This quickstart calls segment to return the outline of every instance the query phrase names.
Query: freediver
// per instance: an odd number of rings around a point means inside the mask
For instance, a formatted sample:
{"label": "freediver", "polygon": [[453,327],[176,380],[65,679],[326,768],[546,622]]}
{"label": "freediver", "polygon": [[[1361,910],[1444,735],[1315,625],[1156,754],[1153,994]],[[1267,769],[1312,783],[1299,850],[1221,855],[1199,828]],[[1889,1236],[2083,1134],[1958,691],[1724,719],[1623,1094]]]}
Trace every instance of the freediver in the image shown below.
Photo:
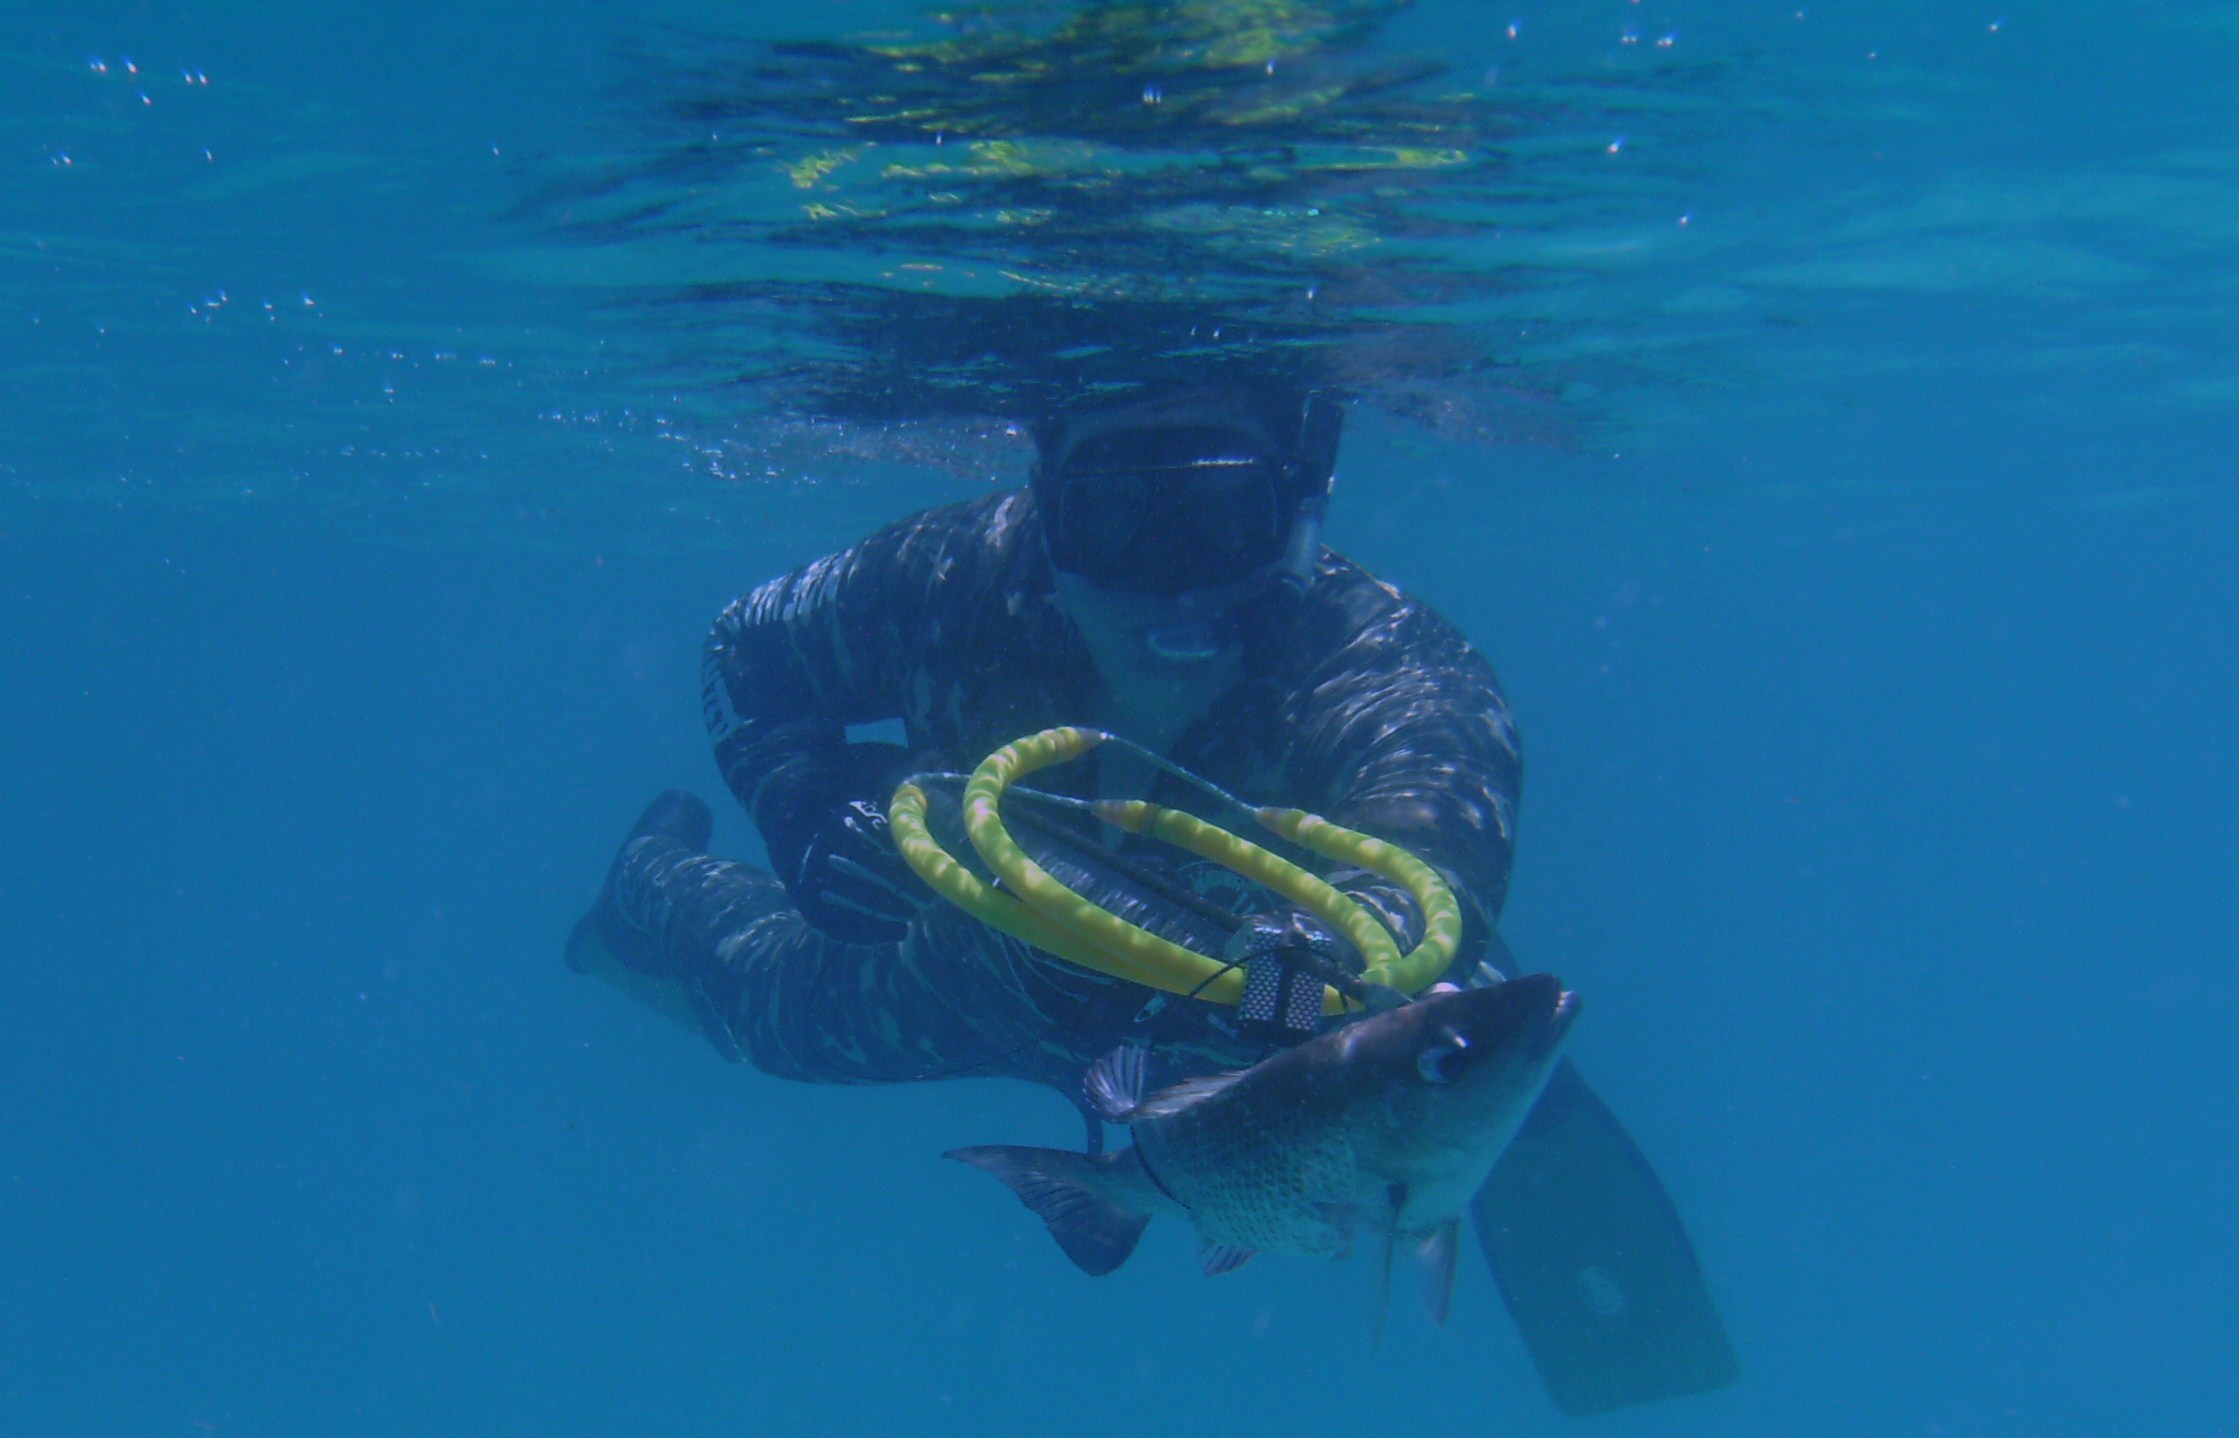
{"label": "freediver", "polygon": [[[1520,769],[1516,736],[1490,666],[1444,619],[1319,543],[1336,457],[1339,412],[1334,403],[1283,391],[1148,399],[1057,416],[1038,426],[1031,487],[924,512],[756,589],[721,612],[705,649],[703,706],[721,774],[762,834],[775,874],[704,855],[710,817],[701,802],[676,790],[655,800],[618,855],[601,898],[570,944],[580,967],[596,965],[592,942],[636,974],[671,985],[718,1048],[781,1078],[866,1084],[964,1075],[1023,1077],[1077,1096],[1085,1068],[1127,1034],[1154,994],[1007,941],[936,898],[896,853],[884,810],[897,781],[918,770],[964,767],[1019,735],[1066,723],[1116,732],[1253,801],[1304,807],[1407,848],[1440,868],[1464,906],[1463,974],[1476,969],[1508,883]],[[1161,1073],[1242,1067],[1269,1053],[1269,1032],[1242,1033],[1226,1005],[1180,1004],[1152,1037]],[[1332,880],[1405,936],[1420,925],[1411,903],[1391,881],[1355,871]],[[1073,765],[1105,795],[1153,794],[1154,772],[1131,772],[1115,751]],[[847,726],[900,719],[906,744],[848,741]],[[1320,921],[1284,912],[1278,921],[1310,933]]]}
{"label": "freediver", "polygon": [[[1500,982],[1497,922],[1510,877],[1521,768],[1517,735],[1491,666],[1449,621],[1320,542],[1342,417],[1330,398],[1266,386],[1083,405],[1037,422],[1029,486],[919,513],[761,586],[721,611],[704,650],[703,711],[722,778],[761,832],[774,872],[708,855],[709,809],[681,790],[656,797],[622,844],[595,904],[571,934],[567,957],[699,1029],[724,1055],[785,1079],[856,1084],[1002,1075],[1046,1084],[1079,1105],[1084,1071],[1121,1041],[1144,1043],[1162,1079],[1247,1066],[1327,1023],[1281,992],[1254,1008],[1176,1001],[1009,940],[934,895],[897,854],[885,810],[899,779],[963,767],[1022,735],[1064,724],[1111,731],[1253,803],[1303,807],[1409,850],[1438,868],[1461,904],[1464,934],[1445,981],[1467,986]],[[1732,1376],[1721,1330],[1709,1360],[1660,1365],[1602,1353],[1569,1310],[1624,1282],[1625,1267],[1562,1226],[1539,1236],[1537,1200],[1485,1207],[1503,1187],[1564,1204],[1528,1151],[1567,1174],[1582,1153],[1660,1203],[1662,1191],[1607,1112],[1567,1067],[1480,1201],[1478,1229],[1517,1317],[1560,1405],[1581,1412],[1716,1385]],[[1086,797],[1157,797],[1173,778],[1110,749],[1038,778]],[[1357,869],[1326,876],[1411,944],[1421,917],[1393,882]],[[1256,933],[1286,952],[1340,950],[1316,918],[1275,902],[1251,920]],[[849,729],[897,719],[906,742],[850,741]],[[1695,1272],[1675,1221],[1656,1239]],[[1575,1288],[1581,1256],[1602,1288]],[[1615,1248],[1654,1246],[1619,1233]]]}

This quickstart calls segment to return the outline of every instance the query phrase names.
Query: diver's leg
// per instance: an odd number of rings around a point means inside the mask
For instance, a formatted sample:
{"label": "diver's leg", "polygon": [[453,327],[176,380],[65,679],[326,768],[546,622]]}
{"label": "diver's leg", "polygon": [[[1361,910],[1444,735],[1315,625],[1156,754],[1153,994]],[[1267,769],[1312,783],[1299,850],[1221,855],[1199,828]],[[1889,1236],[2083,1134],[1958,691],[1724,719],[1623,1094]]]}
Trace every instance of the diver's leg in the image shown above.
{"label": "diver's leg", "polygon": [[668,974],[658,933],[664,880],[677,861],[705,850],[713,822],[705,802],[685,791],[669,790],[656,797],[641,814],[612,862],[596,903],[575,923],[564,948],[569,968],[603,979],[655,1011],[697,1032],[702,1025],[683,986]]}
{"label": "diver's leg", "polygon": [[[750,866],[708,857],[668,834],[632,832],[600,903],[584,923],[607,936],[603,950],[638,979],[637,994],[673,1014],[688,1014],[719,1050],[777,1076],[814,1082],[875,1083],[969,1076],[1013,1076],[1063,1084],[1074,1083],[1116,1009],[1106,985],[1039,961],[958,912],[930,908],[898,943],[852,944],[832,939],[806,921],[775,876]],[[570,961],[587,970],[576,944],[571,940]]]}

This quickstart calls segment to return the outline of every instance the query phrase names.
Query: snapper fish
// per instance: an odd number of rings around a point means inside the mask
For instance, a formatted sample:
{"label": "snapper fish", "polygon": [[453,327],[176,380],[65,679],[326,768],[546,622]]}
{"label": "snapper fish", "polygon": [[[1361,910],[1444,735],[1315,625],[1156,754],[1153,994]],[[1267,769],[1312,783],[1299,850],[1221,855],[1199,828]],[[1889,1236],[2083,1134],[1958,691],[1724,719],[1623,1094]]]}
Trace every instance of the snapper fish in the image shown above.
{"label": "snapper fish", "polygon": [[1072,1262],[1091,1275],[1109,1274],[1128,1259],[1152,1217],[1165,1212],[1188,1218],[1200,1237],[1205,1272],[1226,1273],[1259,1252],[1339,1257],[1364,1233],[1383,1237],[1387,1248],[1414,1245],[1424,1261],[1426,1306],[1441,1324],[1450,1306],[1461,1216],[1542,1091],[1578,1013],[1578,1000],[1550,975],[1532,975],[1482,988],[1437,991],[1289,1048],[1244,1071],[1191,1079],[1143,1098],[1144,1050],[1122,1047],[1090,1069],[1084,1087],[1099,1112],[1131,1129],[1131,1147],[1103,1155],[1018,1146],[963,1147],[944,1156],[990,1172],[1041,1218]]}

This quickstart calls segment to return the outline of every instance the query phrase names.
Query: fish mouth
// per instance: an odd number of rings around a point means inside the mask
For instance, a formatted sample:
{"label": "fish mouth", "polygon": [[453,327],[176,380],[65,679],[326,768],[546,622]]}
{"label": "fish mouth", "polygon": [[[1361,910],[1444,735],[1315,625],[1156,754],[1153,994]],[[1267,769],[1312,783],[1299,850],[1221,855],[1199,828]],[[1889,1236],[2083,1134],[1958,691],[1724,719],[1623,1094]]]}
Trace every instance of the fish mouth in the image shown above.
{"label": "fish mouth", "polygon": [[1578,994],[1564,989],[1554,976],[1542,973],[1526,975],[1484,987],[1429,996],[1417,1003],[1452,1005],[1453,1025],[1488,1054],[1498,1053],[1530,1066],[1548,1065],[1564,1045],[1582,1007]]}

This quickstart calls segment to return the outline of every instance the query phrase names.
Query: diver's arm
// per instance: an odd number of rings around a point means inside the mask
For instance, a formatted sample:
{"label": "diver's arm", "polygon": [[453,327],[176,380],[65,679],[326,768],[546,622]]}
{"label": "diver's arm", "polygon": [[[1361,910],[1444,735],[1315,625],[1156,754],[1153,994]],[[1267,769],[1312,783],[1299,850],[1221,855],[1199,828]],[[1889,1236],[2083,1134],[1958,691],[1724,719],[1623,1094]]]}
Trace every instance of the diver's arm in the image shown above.
{"label": "diver's arm", "polygon": [[[1464,914],[1463,959],[1478,958],[1506,895],[1522,767],[1516,733],[1492,669],[1484,658],[1438,614],[1353,570],[1356,582],[1341,587],[1312,625],[1327,637],[1294,717],[1299,778],[1330,819],[1405,847],[1437,867],[1453,887]],[[1394,918],[1414,921],[1413,906],[1389,880],[1357,872],[1333,876],[1338,886]]]}
{"label": "diver's arm", "polygon": [[703,713],[723,780],[765,836],[790,829],[845,800],[849,770],[846,725],[872,722],[898,714],[899,674],[892,624],[880,622],[900,578],[892,567],[903,522],[852,547],[769,581],[725,608],[716,620],[703,650]]}
{"label": "diver's arm", "polygon": [[[723,612],[706,647],[704,704],[719,768],[764,837],[773,867],[812,922],[833,937],[867,943],[893,938],[931,894],[902,862],[886,832],[885,807],[896,780],[917,767],[945,767],[940,755],[891,745],[847,742],[845,727],[900,717],[913,747],[932,744],[955,715],[933,710],[963,680],[953,671],[936,681],[929,671],[955,668],[959,648],[981,653],[970,679],[1005,676],[1020,662],[996,636],[1012,635],[1022,567],[1040,559],[1030,504],[1020,492],[1005,492],[912,516],[842,552],[766,584]],[[1045,646],[1026,641],[1019,653],[1037,656]]]}
{"label": "diver's arm", "polygon": [[[883,837],[885,799],[914,756],[894,745],[847,742],[846,727],[900,717],[924,633],[950,575],[973,569],[988,527],[981,503],[931,510],[889,526],[851,548],[770,581],[723,610],[708,640],[703,663],[703,706],[719,770],[763,836],[776,869],[814,920],[838,937],[867,940],[882,937],[914,907],[906,894],[918,887]],[[858,931],[846,915],[852,911],[871,925]]]}

